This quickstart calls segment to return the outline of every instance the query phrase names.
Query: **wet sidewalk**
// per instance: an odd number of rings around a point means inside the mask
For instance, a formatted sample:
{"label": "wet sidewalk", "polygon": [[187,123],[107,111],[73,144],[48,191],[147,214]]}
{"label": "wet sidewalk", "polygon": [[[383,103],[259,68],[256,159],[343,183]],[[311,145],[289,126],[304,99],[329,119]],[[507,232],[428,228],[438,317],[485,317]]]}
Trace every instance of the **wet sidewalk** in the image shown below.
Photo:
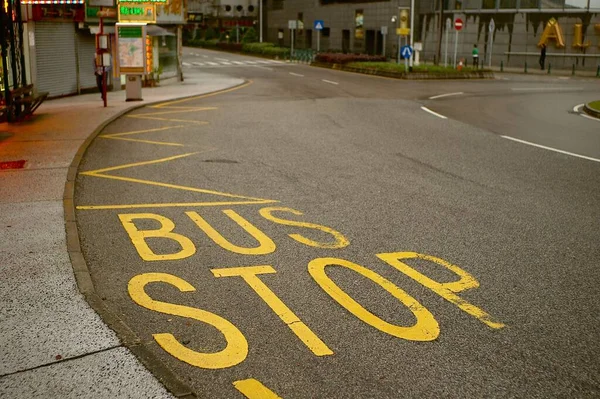
{"label": "wet sidewalk", "polygon": [[[0,276],[0,392],[0,398],[166,398],[173,397],[122,343],[116,335],[99,317],[79,291],[67,249],[65,225],[64,199],[68,200],[69,187],[65,188],[70,165],[82,145],[99,127],[130,109],[156,102],[209,93],[240,85],[243,80],[197,72],[186,76],[185,83],[171,82],[160,87],[143,90],[144,102],[125,102],[125,91],[108,93],[108,107],[104,108],[98,93],[47,101],[37,111],[31,120],[14,124],[0,123]],[[185,396],[187,392],[179,391],[176,396]]]}

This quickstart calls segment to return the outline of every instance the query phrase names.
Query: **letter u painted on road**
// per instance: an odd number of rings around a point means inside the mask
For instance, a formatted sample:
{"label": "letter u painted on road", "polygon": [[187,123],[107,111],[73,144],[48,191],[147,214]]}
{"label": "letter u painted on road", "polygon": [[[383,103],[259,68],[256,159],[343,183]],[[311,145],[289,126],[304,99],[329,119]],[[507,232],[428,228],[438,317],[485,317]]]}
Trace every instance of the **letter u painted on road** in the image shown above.
{"label": "letter u painted on road", "polygon": [[270,238],[257,228],[233,210],[223,210],[223,212],[256,240],[259,244],[259,246],[251,248],[237,246],[233,244],[226,239],[203,218],[198,213],[191,211],[185,213],[196,225],[204,231],[207,236],[220,246],[225,249],[232,252],[245,255],[266,255],[274,252],[276,248],[275,244]]}

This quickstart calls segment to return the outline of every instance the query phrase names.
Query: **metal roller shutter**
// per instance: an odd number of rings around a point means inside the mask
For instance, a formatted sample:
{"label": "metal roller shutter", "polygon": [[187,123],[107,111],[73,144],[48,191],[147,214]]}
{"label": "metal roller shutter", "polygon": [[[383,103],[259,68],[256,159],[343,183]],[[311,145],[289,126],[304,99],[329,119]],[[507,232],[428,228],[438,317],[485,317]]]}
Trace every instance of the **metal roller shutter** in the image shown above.
{"label": "metal roller shutter", "polygon": [[95,36],[80,30],[77,35],[77,42],[78,46],[77,51],[79,59],[79,70],[80,88],[85,89],[96,88],[96,79],[94,73],[94,59],[96,50],[95,47]]}
{"label": "metal roller shutter", "polygon": [[[37,76],[37,90],[49,92],[51,97],[77,93],[77,64],[75,48],[75,25],[71,23],[36,22],[35,27],[35,33]],[[92,64],[92,60],[88,63]]]}

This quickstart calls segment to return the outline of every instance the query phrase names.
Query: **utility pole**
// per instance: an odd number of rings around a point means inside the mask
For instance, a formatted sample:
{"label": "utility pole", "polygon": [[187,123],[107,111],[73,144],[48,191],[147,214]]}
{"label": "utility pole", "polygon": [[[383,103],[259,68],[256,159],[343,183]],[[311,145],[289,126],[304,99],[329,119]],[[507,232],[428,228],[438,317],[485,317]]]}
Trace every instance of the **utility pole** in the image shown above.
{"label": "utility pole", "polygon": [[443,10],[444,0],[438,0],[439,8],[439,24],[438,28],[439,30],[438,34],[437,53],[436,60],[436,64],[440,65],[441,53],[441,49],[443,32],[444,22]]}
{"label": "utility pole", "polygon": [[263,0],[258,0],[259,2],[259,42],[262,43],[263,41],[263,5],[262,7]]}

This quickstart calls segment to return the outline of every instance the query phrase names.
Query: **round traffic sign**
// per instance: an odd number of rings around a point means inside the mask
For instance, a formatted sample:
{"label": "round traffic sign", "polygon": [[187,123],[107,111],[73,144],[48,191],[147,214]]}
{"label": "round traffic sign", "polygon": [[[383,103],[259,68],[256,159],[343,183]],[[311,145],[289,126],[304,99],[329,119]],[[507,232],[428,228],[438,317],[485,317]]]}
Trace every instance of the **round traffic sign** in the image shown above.
{"label": "round traffic sign", "polygon": [[463,26],[463,22],[462,19],[458,18],[454,21],[454,28],[458,31],[460,31],[461,30]]}

